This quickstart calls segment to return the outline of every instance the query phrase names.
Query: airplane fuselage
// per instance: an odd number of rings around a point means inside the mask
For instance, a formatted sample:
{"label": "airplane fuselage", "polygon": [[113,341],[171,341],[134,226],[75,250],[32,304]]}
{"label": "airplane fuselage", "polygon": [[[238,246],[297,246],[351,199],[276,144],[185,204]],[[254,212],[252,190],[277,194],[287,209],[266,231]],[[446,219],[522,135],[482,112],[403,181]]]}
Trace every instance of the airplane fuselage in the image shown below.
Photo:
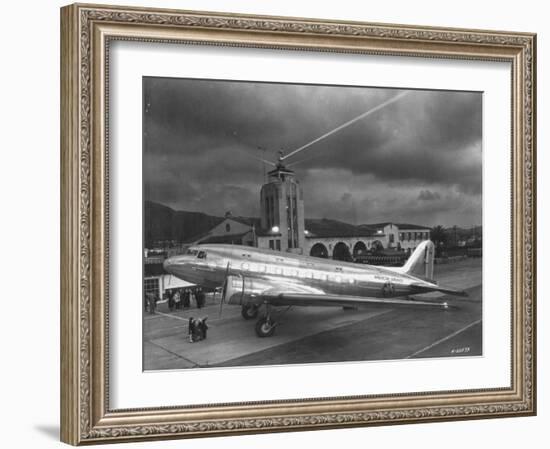
{"label": "airplane fuselage", "polygon": [[362,297],[386,298],[406,296],[418,292],[419,283],[429,287],[435,284],[407,274],[394,271],[391,268],[357,264],[329,259],[324,259],[246,246],[230,245],[201,245],[189,249],[187,254],[170,258],[165,261],[165,270],[186,281],[209,288],[221,287],[227,276],[239,276],[244,278],[265,279],[271,282],[277,283],[306,285],[320,294],[329,294]]}

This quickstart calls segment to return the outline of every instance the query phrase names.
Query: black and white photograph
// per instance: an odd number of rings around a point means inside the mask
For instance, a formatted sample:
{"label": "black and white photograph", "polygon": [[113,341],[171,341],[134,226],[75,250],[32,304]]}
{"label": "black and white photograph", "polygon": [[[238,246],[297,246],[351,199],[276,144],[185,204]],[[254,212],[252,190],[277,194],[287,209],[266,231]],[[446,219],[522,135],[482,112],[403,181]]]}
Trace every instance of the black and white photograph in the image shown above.
{"label": "black and white photograph", "polygon": [[143,370],[154,370],[352,362],[483,356],[482,333],[482,157],[483,92],[199,79],[143,77]]}

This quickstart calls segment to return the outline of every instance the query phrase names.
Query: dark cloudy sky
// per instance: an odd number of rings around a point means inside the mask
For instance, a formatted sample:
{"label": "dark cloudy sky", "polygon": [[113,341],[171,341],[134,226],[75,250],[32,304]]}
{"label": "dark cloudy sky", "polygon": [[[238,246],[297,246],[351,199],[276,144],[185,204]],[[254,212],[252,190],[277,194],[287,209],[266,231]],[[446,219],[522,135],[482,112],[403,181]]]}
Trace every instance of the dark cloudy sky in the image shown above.
{"label": "dark cloudy sky", "polygon": [[[358,87],[323,86],[158,78],[143,78],[144,103],[144,199],[160,202],[178,210],[199,211],[218,216],[229,210],[235,215],[259,216],[259,190],[264,178],[264,164],[256,158],[275,160],[279,149],[288,153],[402,92],[401,90]],[[481,223],[482,155],[482,93],[412,90],[405,96],[306,149],[288,160],[288,164],[300,161],[293,167],[304,191],[305,214],[309,218],[332,218],[356,224],[385,221],[467,226]]]}

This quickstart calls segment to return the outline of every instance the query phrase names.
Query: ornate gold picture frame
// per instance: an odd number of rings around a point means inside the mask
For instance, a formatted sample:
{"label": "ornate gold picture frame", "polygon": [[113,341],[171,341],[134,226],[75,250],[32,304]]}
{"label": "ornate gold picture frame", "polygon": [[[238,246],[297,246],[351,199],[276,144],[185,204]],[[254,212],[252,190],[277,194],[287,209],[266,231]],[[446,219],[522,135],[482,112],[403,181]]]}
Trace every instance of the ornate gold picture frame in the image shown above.
{"label": "ornate gold picture frame", "polygon": [[[274,17],[77,4],[61,8],[61,422],[61,440],[74,445],[98,443],[321,429],[376,425],[534,415],[536,411],[536,128],[536,35],[527,33],[442,28]],[[508,62],[511,67],[511,111],[509,135],[511,152],[503,148],[503,154],[511,159],[511,186],[502,186],[510,189],[511,203],[511,298],[510,387],[427,392],[404,392],[388,395],[363,395],[348,397],[323,397],[270,400],[260,397],[252,402],[226,403],[115,410],[110,404],[109,329],[113,324],[109,320],[109,177],[116,175],[109,172],[109,50],[114,41],[154,42],[161,44],[201,44],[210,46],[340,53],[362,55],[405,56],[454,60]]]}

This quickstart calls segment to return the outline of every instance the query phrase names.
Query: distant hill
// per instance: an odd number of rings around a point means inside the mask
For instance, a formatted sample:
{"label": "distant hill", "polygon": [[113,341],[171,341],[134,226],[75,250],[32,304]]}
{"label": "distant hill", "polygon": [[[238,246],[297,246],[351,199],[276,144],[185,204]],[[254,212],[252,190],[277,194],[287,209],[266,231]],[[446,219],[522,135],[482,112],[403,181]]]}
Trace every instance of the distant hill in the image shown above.
{"label": "distant hill", "polygon": [[144,210],[145,247],[150,247],[153,241],[172,240],[180,242],[190,241],[195,237],[207,231],[223,221],[223,217],[212,216],[199,212],[177,211],[164,205],[150,201],[145,201]]}
{"label": "distant hill", "polygon": [[[145,246],[150,248],[153,242],[164,241],[174,241],[182,243],[193,241],[223,221],[224,217],[214,216],[199,212],[177,211],[167,206],[151,201],[145,201],[144,210]],[[346,236],[368,236],[375,234],[377,225],[361,225],[357,226],[337,220],[322,218],[323,219],[305,218],[305,228],[314,235],[319,237]],[[473,228],[456,228],[457,239],[467,239],[473,235],[480,237],[482,229],[480,225]],[[249,224],[255,224],[258,228],[258,218],[248,217],[231,217],[235,220]],[[454,228],[450,227],[443,230],[449,240],[454,238]]]}
{"label": "distant hill", "polygon": [[[145,224],[145,247],[151,247],[153,242],[164,241],[175,241],[183,243],[196,240],[200,236],[222,222],[224,218],[199,212],[177,211],[167,206],[151,201],[145,201],[144,208]],[[315,235],[320,236],[370,235],[371,231],[341,221],[323,218],[321,219],[306,219],[305,224],[307,229]],[[252,225],[252,223],[259,225],[258,218],[246,217],[231,217],[235,220]]]}

